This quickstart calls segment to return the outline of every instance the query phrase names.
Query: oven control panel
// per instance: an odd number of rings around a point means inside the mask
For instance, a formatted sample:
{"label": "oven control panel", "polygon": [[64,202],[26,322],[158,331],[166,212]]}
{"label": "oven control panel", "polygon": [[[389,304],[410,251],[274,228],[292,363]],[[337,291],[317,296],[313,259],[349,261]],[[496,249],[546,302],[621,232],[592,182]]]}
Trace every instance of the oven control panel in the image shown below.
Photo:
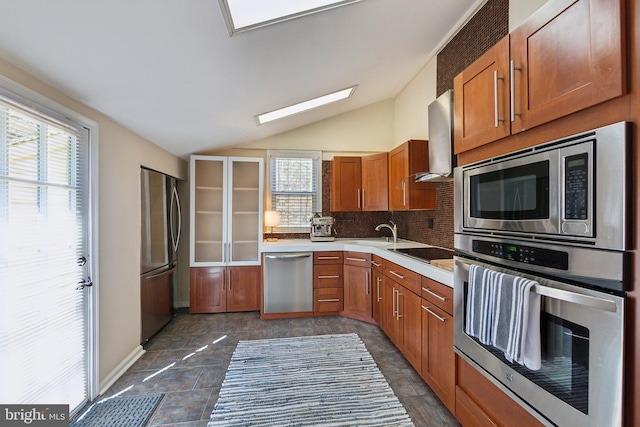
{"label": "oven control panel", "polygon": [[473,252],[487,255],[512,261],[563,270],[568,270],[568,253],[566,252],[508,243],[479,240],[473,240],[472,247]]}

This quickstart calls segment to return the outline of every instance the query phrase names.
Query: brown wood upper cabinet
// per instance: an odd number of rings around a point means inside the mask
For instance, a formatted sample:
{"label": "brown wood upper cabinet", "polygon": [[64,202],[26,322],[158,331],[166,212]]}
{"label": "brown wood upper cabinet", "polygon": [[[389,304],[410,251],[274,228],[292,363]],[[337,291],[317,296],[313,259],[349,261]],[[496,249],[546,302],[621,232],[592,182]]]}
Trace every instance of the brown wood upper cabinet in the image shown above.
{"label": "brown wood upper cabinet", "polygon": [[397,147],[388,154],[389,168],[388,190],[389,194],[389,210],[432,209],[436,209],[436,183],[416,183],[414,174],[427,171],[429,167],[428,146],[428,141],[422,140],[410,140]]}
{"label": "brown wood upper cabinet", "polygon": [[361,157],[353,157],[335,156],[331,162],[331,211],[388,211],[387,168],[387,153],[379,153],[373,155]]}
{"label": "brown wood upper cabinet", "polygon": [[623,0],[557,0],[544,5],[508,36],[499,42],[454,79],[454,150],[457,154],[551,121],[626,93]]}

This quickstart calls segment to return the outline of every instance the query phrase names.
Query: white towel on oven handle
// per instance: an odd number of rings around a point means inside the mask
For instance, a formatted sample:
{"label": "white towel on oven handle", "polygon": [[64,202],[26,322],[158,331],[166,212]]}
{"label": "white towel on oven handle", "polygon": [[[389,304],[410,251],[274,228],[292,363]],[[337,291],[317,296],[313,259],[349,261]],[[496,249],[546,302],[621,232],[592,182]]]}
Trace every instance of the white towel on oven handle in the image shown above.
{"label": "white towel on oven handle", "polygon": [[[513,363],[515,353],[515,361],[533,370],[538,370],[541,366],[540,311],[540,296],[534,292],[528,292],[524,289],[530,290],[538,283],[528,280],[498,272],[475,265],[471,265],[469,269],[465,322],[465,333],[478,339],[481,343],[499,347],[505,354],[505,358]],[[519,339],[516,339],[516,325],[509,320],[505,325],[507,318],[511,319],[511,303],[515,303],[514,298],[507,296],[502,291],[505,284],[505,278],[512,289],[505,293],[512,294],[513,280],[518,278],[521,289],[519,305],[521,303],[520,319],[523,323],[518,332]],[[498,338],[500,330],[496,330],[496,322],[501,316],[502,320],[501,326],[506,327],[507,333],[503,339]],[[503,308],[506,312],[509,307],[508,315],[500,312]],[[508,345],[511,338],[511,351]],[[500,301],[504,302],[501,309]]]}
{"label": "white towel on oven handle", "polygon": [[507,274],[498,273],[494,278],[495,284],[495,294],[493,321],[491,328],[491,345],[503,351],[505,357],[509,362],[521,364],[532,370],[540,369],[541,360],[540,353],[540,332],[539,328],[540,304],[540,296],[534,292],[531,292],[538,283],[532,280]]}
{"label": "white towel on oven handle", "polygon": [[482,343],[486,345],[491,345],[491,326],[493,323],[493,319],[495,296],[495,279],[496,272],[472,264],[469,269],[469,277],[467,293],[467,299],[465,325],[465,333],[476,338]]}

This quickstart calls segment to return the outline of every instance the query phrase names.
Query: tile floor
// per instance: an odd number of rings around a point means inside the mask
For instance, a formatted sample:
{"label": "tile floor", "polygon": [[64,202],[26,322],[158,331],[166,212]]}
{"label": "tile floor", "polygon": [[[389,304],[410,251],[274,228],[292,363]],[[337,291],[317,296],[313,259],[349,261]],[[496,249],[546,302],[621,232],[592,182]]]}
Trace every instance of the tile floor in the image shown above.
{"label": "tile floor", "polygon": [[[191,315],[181,312],[157,335],[146,346],[147,352],[102,397],[110,396],[130,387],[123,395],[138,395],[164,393],[164,397],[149,423],[153,427],[197,427],[206,426],[209,415],[213,409],[232,354],[238,341],[242,340],[356,332],[362,339],[389,383],[417,427],[431,427],[460,426],[455,419],[381,330],[378,326],[341,317],[319,317],[262,321],[257,312]],[[172,366],[151,378],[147,377],[168,366]],[[226,335],[225,339],[213,345],[215,340]],[[197,351],[208,344],[207,349]]]}

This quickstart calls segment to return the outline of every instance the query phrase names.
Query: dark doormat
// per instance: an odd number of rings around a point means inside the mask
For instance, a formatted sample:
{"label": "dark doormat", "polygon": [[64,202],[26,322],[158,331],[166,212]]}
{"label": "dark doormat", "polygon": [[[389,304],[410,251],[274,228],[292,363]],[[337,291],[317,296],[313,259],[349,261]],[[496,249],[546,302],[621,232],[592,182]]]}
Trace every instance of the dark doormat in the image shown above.
{"label": "dark doormat", "polygon": [[76,420],[71,423],[70,427],[143,427],[148,422],[163,396],[162,394],[157,394],[153,395],[109,398],[100,400],[94,403],[79,416]]}

